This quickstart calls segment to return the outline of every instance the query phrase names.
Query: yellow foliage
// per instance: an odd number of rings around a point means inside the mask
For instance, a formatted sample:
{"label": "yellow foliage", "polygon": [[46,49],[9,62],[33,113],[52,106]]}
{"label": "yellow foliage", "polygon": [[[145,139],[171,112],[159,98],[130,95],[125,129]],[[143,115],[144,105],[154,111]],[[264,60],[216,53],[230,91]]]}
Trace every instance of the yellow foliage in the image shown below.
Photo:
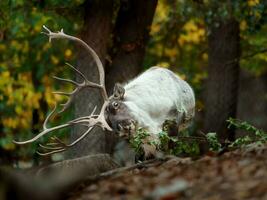
{"label": "yellow foliage", "polygon": [[44,88],[51,87],[52,86],[52,82],[50,77],[48,75],[44,75],[41,82],[42,82],[42,84],[46,87]]}
{"label": "yellow foliage", "polygon": [[41,59],[41,52],[37,51],[39,52],[37,52],[36,61],[40,61]]}
{"label": "yellow foliage", "polygon": [[53,64],[55,64],[55,65],[59,63],[59,60],[56,56],[52,55],[50,56],[52,57],[50,57]]}
{"label": "yellow foliage", "polygon": [[32,115],[32,109],[28,109],[20,115],[17,116],[17,120],[19,121],[20,125],[19,127],[23,128],[28,129],[31,127]]}
{"label": "yellow foliage", "polygon": [[13,142],[10,142],[4,145],[3,146],[4,149],[8,151],[10,151],[14,150],[16,146],[15,145]]}
{"label": "yellow foliage", "polygon": [[205,40],[205,29],[202,27],[198,26],[194,20],[190,20],[184,25],[183,29],[185,33],[181,34],[177,42],[178,42],[180,46],[182,46],[187,43],[199,44],[201,42]]}
{"label": "yellow foliage", "polygon": [[22,52],[25,53],[29,52],[29,45],[28,41],[25,41],[22,49]]}
{"label": "yellow foliage", "polygon": [[166,48],[164,50],[165,55],[171,58],[174,57],[178,56],[177,55],[177,49],[175,48],[170,48],[172,49]]}
{"label": "yellow foliage", "polygon": [[183,37],[179,37],[178,40],[178,42],[179,46],[183,46],[185,43],[185,41]]}
{"label": "yellow foliage", "polygon": [[177,73],[176,73],[182,80],[186,80],[186,75],[185,74]]}
{"label": "yellow foliage", "polygon": [[160,24],[153,24],[151,27],[151,34],[153,35],[159,32],[160,30]]}
{"label": "yellow foliage", "polygon": [[259,4],[261,2],[258,0],[248,0],[248,5],[251,7],[253,7]]}
{"label": "yellow foliage", "polygon": [[263,54],[258,54],[257,56],[258,58],[267,62],[267,55],[262,53]]}
{"label": "yellow foliage", "polygon": [[21,65],[21,60],[19,58],[18,54],[15,54],[12,59],[13,63],[13,66],[16,67],[20,67],[21,66],[20,63]]}
{"label": "yellow foliage", "polygon": [[197,100],[196,103],[196,107],[198,112],[203,110],[204,108],[205,107],[203,102],[199,100]]}
{"label": "yellow foliage", "polygon": [[203,28],[199,29],[198,32],[199,36],[204,37],[205,35],[205,29]]}
{"label": "yellow foliage", "polygon": [[241,21],[239,26],[241,31],[243,31],[247,29],[247,22],[244,20]]}
{"label": "yellow foliage", "polygon": [[20,120],[20,124],[21,128],[28,129],[29,128],[31,124],[31,119],[30,121],[28,117],[28,119],[24,118],[21,118]]}
{"label": "yellow foliage", "polygon": [[28,96],[26,98],[27,105],[32,108],[34,108],[38,109],[40,107],[39,102],[40,98],[41,100],[42,94],[37,92],[38,93],[29,92]]}
{"label": "yellow foliage", "polygon": [[261,15],[259,11],[256,11],[255,13],[255,17],[258,19],[262,18],[261,17]]}
{"label": "yellow foliage", "polygon": [[70,58],[72,55],[72,51],[69,49],[67,49],[64,54],[65,58]]}
{"label": "yellow foliage", "polygon": [[[27,129],[31,127],[32,113],[32,109],[24,109],[24,111],[22,107],[20,107],[16,106],[16,113],[18,114],[12,117],[9,117],[3,118],[2,122],[4,126],[12,129],[23,128]],[[17,112],[19,108],[19,110],[21,111]]]}
{"label": "yellow foliage", "polygon": [[153,35],[159,32],[161,27],[161,24],[165,24],[163,23],[166,22],[170,11],[170,9],[169,5],[163,2],[164,1],[159,1],[156,9],[156,13],[154,18],[153,21],[151,28],[151,34]]}
{"label": "yellow foliage", "polygon": [[168,16],[169,6],[166,4],[160,1],[159,2],[156,9],[156,14],[159,19],[166,19]]}
{"label": "yellow foliage", "polygon": [[193,20],[188,21],[184,26],[183,29],[188,32],[192,32],[197,31],[198,27],[197,26]]}
{"label": "yellow foliage", "polygon": [[39,33],[41,31],[42,27],[43,26],[35,25],[34,27],[34,31],[37,33]]}
{"label": "yellow foliage", "polygon": [[44,98],[45,98],[47,103],[49,107],[54,107],[56,101],[55,96],[60,96],[58,95],[54,95],[52,92],[52,88],[48,87],[45,88]]}
{"label": "yellow foliage", "polygon": [[[3,125],[6,127],[12,128],[13,129],[21,127],[24,128],[29,128],[31,125],[32,115],[32,111],[33,109],[37,109],[40,107],[39,102],[42,97],[41,93],[37,92],[33,92],[33,86],[29,83],[26,82],[24,86],[20,88],[16,89],[13,89],[11,85],[9,85],[7,91],[6,89],[6,94],[8,97],[7,105],[14,106],[16,114],[13,118],[9,117],[5,118],[3,118]],[[10,93],[10,90],[14,92]]]}
{"label": "yellow foliage", "polygon": [[205,77],[205,75],[203,74],[196,74],[192,80],[193,83],[196,84],[200,84]]}
{"label": "yellow foliage", "polygon": [[30,82],[32,81],[31,72],[26,72],[18,74],[18,81],[24,81],[27,82],[25,81]]}
{"label": "yellow foliage", "polygon": [[156,46],[155,47],[150,49],[149,48],[150,53],[158,56],[161,56],[163,51],[163,47],[162,44],[158,43],[154,45]]}
{"label": "yellow foliage", "polygon": [[32,11],[34,14],[37,10],[37,8],[36,7],[32,7]]}
{"label": "yellow foliage", "polygon": [[18,126],[19,122],[16,118],[16,117],[11,118],[13,117],[9,117],[7,118],[3,118],[2,122],[4,127],[14,128],[12,129],[14,129]]}
{"label": "yellow foliage", "polygon": [[50,47],[51,49],[51,43],[47,43],[43,45],[43,51],[47,51]]}
{"label": "yellow foliage", "polygon": [[5,71],[1,73],[1,77],[4,78],[9,78],[10,76],[10,72],[9,71]]}
{"label": "yellow foliage", "polygon": [[25,72],[18,74],[18,79],[16,80],[13,78],[9,71],[5,71],[0,74],[0,92],[4,94],[0,96],[2,100],[5,95],[7,99],[6,105],[14,108],[14,112],[16,113],[13,117],[7,116],[2,115],[2,122],[4,126],[11,129],[24,128],[30,128],[31,124],[32,116],[32,110],[40,108],[39,102],[42,97],[41,92],[34,92],[34,87],[31,78],[31,72]]}
{"label": "yellow foliage", "polygon": [[6,45],[2,44],[0,44],[0,51],[5,51],[6,49]]}
{"label": "yellow foliage", "polygon": [[207,53],[203,53],[202,55],[202,59],[205,61],[209,60],[208,59],[208,54]]}
{"label": "yellow foliage", "polygon": [[17,40],[12,40],[10,43],[11,47],[16,48],[14,49],[20,50],[22,46]]}
{"label": "yellow foliage", "polygon": [[18,104],[15,108],[15,112],[19,115],[22,114],[23,110],[23,108],[19,105]]}
{"label": "yellow foliage", "polygon": [[171,65],[167,62],[161,62],[156,65],[157,66],[164,67],[165,68],[169,68],[170,66]]}

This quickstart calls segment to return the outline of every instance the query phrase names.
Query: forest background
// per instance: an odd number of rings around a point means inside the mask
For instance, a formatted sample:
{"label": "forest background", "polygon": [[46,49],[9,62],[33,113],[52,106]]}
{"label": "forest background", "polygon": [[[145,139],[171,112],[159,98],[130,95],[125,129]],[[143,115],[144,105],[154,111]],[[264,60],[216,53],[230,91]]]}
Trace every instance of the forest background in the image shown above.
{"label": "forest background", "polygon": [[[130,71],[128,78],[132,78],[143,70],[156,65],[168,68],[175,72],[191,84],[195,91],[197,102],[197,113],[195,129],[219,132],[227,125],[220,123],[230,117],[238,118],[249,122],[259,128],[267,130],[267,40],[266,36],[267,28],[267,2],[258,0],[234,1],[197,0],[193,1],[179,0],[158,0],[151,28],[149,24],[149,35],[148,42],[134,43],[145,49],[138,58],[138,68]],[[18,166],[24,162],[31,165],[38,164],[40,158],[35,152],[37,143],[25,146],[17,146],[11,141],[16,138],[29,138],[40,131],[46,115],[53,107],[56,101],[65,101],[63,97],[53,94],[52,91],[61,90],[71,90],[69,86],[63,85],[51,78],[54,75],[66,77],[72,77],[72,72],[64,66],[66,61],[75,65],[78,52],[75,45],[66,41],[60,41],[48,43],[46,36],[40,34],[44,24],[52,30],[59,30],[63,28],[66,33],[77,36],[82,36],[86,22],[86,5],[91,1],[79,0],[34,0],[30,1],[18,0],[0,0],[0,163]],[[108,49],[104,59],[106,63],[106,68],[113,66],[118,45],[112,38],[123,31],[116,20],[122,6],[127,10],[127,6],[130,1],[114,1],[111,8],[111,29],[116,30],[106,36]],[[220,48],[212,48],[217,46],[221,47],[230,45],[238,47],[233,51],[227,51],[219,55]],[[73,110],[54,120],[59,123],[71,118]],[[131,42],[122,47],[127,53],[131,53],[135,47]],[[229,30],[233,36],[236,32],[239,37],[233,38],[220,34]],[[224,102],[230,101],[231,107],[220,106],[220,99]],[[127,67],[117,61],[119,69],[116,73],[120,75],[120,70]],[[70,135],[59,131],[60,136],[65,139]],[[230,83],[230,88],[221,87],[222,83]],[[213,117],[220,119],[218,123],[210,121]],[[46,142],[48,137],[44,137],[39,142]],[[218,86],[219,90],[213,89],[212,85]],[[107,88],[112,88],[113,84],[108,84]],[[99,35],[95,33],[96,41]],[[213,123],[215,128],[208,125]],[[215,73],[219,76],[210,76]]]}

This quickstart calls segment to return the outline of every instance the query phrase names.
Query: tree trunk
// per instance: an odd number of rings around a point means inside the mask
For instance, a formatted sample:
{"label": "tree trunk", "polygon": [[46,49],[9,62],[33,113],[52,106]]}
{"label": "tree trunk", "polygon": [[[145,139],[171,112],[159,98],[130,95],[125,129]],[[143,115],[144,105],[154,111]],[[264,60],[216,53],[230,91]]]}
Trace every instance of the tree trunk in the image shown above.
{"label": "tree trunk", "polygon": [[[242,69],[240,72],[239,90],[239,94],[237,112],[237,118],[246,121],[263,130],[267,130],[267,103],[266,99],[267,89],[267,73],[257,76],[253,74],[246,70]],[[247,134],[247,132],[241,131],[238,131],[239,135]]]}
{"label": "tree trunk", "polygon": [[[113,48],[115,51],[112,56],[112,65],[106,67],[106,87],[109,94],[111,93],[115,82],[123,82],[132,78],[138,74],[142,68],[142,63],[145,52],[145,46],[148,40],[149,32],[156,6],[157,0],[144,1],[138,0],[130,0],[124,1],[122,0],[115,25],[114,38],[114,44]],[[87,0],[85,6],[85,12],[84,29],[80,37],[96,51],[103,63],[106,56],[111,34],[113,9],[112,1],[106,0],[102,1],[92,0]],[[69,158],[79,157],[90,154],[101,153],[111,153],[117,141],[111,133],[105,133],[97,127],[85,139],[69,151]],[[97,90],[90,89],[90,91],[84,91],[75,99],[75,117],[88,115],[97,104],[99,110],[103,103]],[[78,69],[85,73],[88,79],[92,81],[99,81],[97,69],[94,62],[89,58],[87,53],[81,50],[78,57]],[[72,141],[80,135],[85,130],[80,127],[76,127],[70,137]]]}
{"label": "tree trunk", "polygon": [[[84,7],[84,27],[81,33],[81,38],[95,50],[97,54],[100,58],[103,64],[107,53],[108,43],[110,39],[112,25],[113,5],[113,1],[107,0],[86,0]],[[68,153],[68,157],[71,158],[78,157],[90,154],[108,152],[107,147],[106,134],[100,128],[96,127],[79,144],[70,149]],[[98,89],[91,89],[84,90],[79,94],[75,100],[75,117],[85,116],[90,114],[95,106],[97,106],[97,112],[99,112],[103,102]],[[78,55],[77,68],[83,73],[84,73],[88,80],[95,82],[99,82],[99,74],[95,63],[92,58],[82,47],[79,51]],[[85,131],[84,127],[75,127],[72,132],[71,137],[71,141],[73,141],[81,135]],[[77,74],[76,77],[77,81],[81,81],[81,77]]]}
{"label": "tree trunk", "polygon": [[211,33],[208,39],[209,43],[209,56],[208,77],[206,85],[205,104],[205,122],[204,124],[206,132],[217,132],[220,140],[223,141],[226,139],[234,140],[234,130],[227,130],[227,124],[226,120],[230,117],[235,117],[236,113],[237,105],[238,83],[239,65],[237,59],[240,55],[240,49],[239,26],[238,22],[234,20],[229,20],[225,22],[221,22],[219,27],[211,27]]}
{"label": "tree trunk", "polygon": [[112,64],[108,66],[106,71],[107,75],[106,77],[107,89],[110,95],[113,89],[114,83],[119,82],[121,83],[133,78],[143,69],[142,64],[145,53],[145,48],[148,41],[150,29],[157,4],[157,0],[151,0],[147,1],[139,0],[122,0],[118,14],[117,19],[115,26],[114,37],[114,45],[112,49],[113,51],[111,57]]}

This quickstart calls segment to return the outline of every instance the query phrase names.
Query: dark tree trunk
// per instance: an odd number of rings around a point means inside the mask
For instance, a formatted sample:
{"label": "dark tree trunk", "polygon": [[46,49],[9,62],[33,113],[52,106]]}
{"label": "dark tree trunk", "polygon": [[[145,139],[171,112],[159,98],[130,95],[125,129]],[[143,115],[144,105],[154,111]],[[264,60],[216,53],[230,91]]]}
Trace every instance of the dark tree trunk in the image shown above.
{"label": "dark tree trunk", "polygon": [[119,82],[121,83],[133,78],[143,69],[142,64],[145,53],[145,48],[149,37],[149,33],[155,11],[157,3],[157,0],[151,0],[147,1],[139,0],[122,0],[118,14],[117,19],[115,26],[113,51],[111,57],[112,64],[107,67],[106,74],[107,72],[106,81],[107,88],[109,95],[112,90],[115,82]]}
{"label": "dark tree trunk", "polygon": [[[267,130],[267,103],[266,99],[267,89],[267,72],[259,76],[256,76],[248,71],[244,70],[240,70],[240,82],[239,93],[237,114],[237,118],[246,121],[263,130]],[[238,131],[239,134],[243,134],[243,131]],[[247,134],[247,132],[244,133]]]}
{"label": "dark tree trunk", "polygon": [[[107,0],[86,0],[84,7],[84,26],[83,30],[81,34],[81,38],[92,47],[100,58],[103,64],[104,64],[111,33],[112,27],[113,1]],[[109,143],[106,138],[106,134],[99,128],[96,127],[89,135],[85,138],[77,145],[70,149],[68,156],[71,158],[78,157],[90,154],[107,152],[108,151],[107,147]],[[91,113],[94,107],[97,106],[97,111],[98,113],[103,103],[99,91],[96,89],[88,89],[82,91],[75,100],[75,117],[85,116]],[[82,48],[80,47],[78,57],[77,68],[86,75],[87,79],[93,82],[99,82],[99,74],[96,65],[91,56]],[[77,127],[73,129],[71,136],[71,142],[77,138],[86,130],[82,127]],[[76,78],[79,82],[80,78],[77,74]]]}
{"label": "dark tree trunk", "polygon": [[220,140],[230,139],[231,141],[234,137],[234,130],[227,130],[227,124],[226,120],[230,117],[235,117],[236,113],[237,105],[238,83],[239,63],[235,61],[240,55],[240,49],[239,26],[238,22],[234,20],[229,20],[225,22],[221,22],[219,27],[215,27],[211,28],[211,33],[208,39],[209,43],[209,56],[208,77],[206,85],[205,104],[205,132],[216,132],[219,136]]}
{"label": "dark tree trunk", "polygon": [[[113,64],[106,67],[106,86],[109,93],[116,82],[123,82],[132,78],[138,74],[141,70],[145,51],[145,46],[148,40],[149,32],[156,6],[157,0],[144,1],[138,0],[121,1],[121,3],[114,30],[114,45],[112,49],[115,50],[111,58]],[[107,52],[108,45],[111,38],[112,28],[113,1],[107,0],[102,1],[92,0],[88,0],[85,4],[85,11],[84,28],[80,37],[93,48],[99,56],[104,63]],[[79,157],[90,154],[101,153],[111,153],[117,140],[111,133],[105,133],[97,127],[86,138],[73,148],[69,150],[69,158]],[[88,115],[97,104],[99,110],[103,103],[98,91],[90,89],[90,91],[84,91],[75,99],[75,117]],[[98,72],[94,62],[93,62],[86,52],[80,49],[78,59],[78,69],[85,73],[88,79],[92,81],[98,81]],[[71,134],[71,141],[78,137],[85,130],[80,127],[76,127]]]}

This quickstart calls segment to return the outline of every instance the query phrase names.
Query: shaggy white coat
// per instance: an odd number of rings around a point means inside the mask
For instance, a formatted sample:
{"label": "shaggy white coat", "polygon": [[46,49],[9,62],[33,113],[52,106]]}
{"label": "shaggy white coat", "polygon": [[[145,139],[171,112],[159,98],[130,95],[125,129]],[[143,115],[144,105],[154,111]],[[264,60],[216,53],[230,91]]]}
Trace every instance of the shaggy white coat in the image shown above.
{"label": "shaggy white coat", "polygon": [[152,67],[124,86],[125,91],[124,102],[128,107],[130,109],[131,113],[137,121],[139,127],[146,128],[150,133],[157,134],[162,130],[162,125],[166,119],[175,120],[178,124],[180,129],[186,128],[189,125],[193,118],[195,113],[195,99],[193,91],[189,84],[171,71],[165,68],[157,67]]}

